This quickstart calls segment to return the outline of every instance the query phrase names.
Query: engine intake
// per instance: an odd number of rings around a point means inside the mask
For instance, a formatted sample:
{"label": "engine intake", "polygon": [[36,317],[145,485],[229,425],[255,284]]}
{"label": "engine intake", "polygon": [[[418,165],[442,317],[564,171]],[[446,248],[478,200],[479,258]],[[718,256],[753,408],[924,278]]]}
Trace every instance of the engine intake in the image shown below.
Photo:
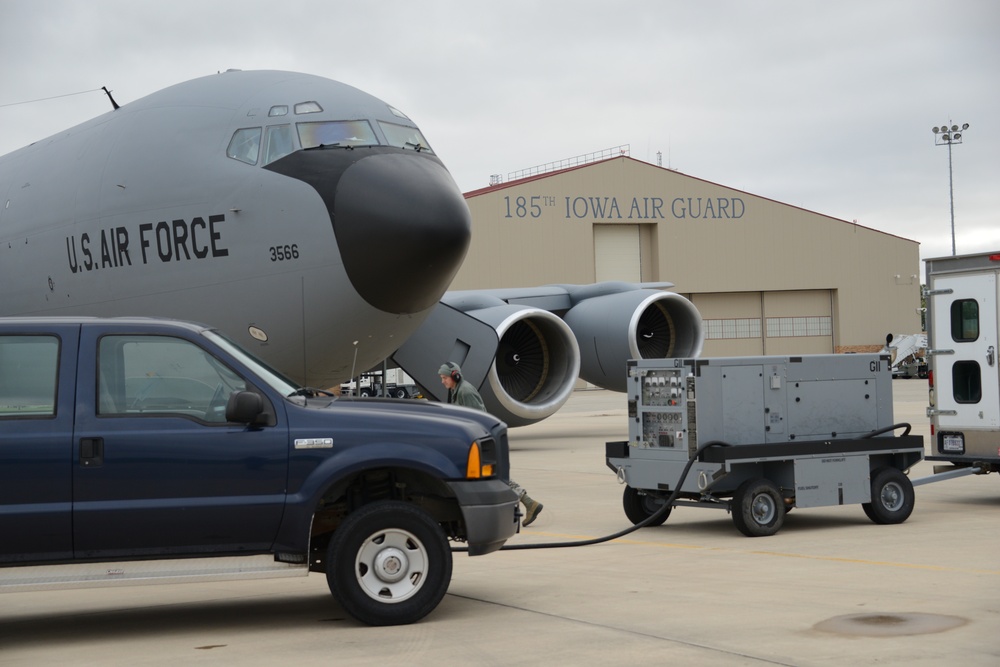
{"label": "engine intake", "polygon": [[626,362],[630,359],[682,358],[693,357],[700,355],[703,345],[702,316],[689,300],[675,293],[646,289],[597,296],[581,301],[565,314],[564,319],[575,335],[581,355],[580,376],[589,382],[606,389],[626,392]]}
{"label": "engine intake", "polygon": [[559,317],[542,309],[512,305],[507,305],[468,313],[467,314],[494,327],[499,338],[499,342],[495,359],[480,390],[488,411],[501,417],[512,427],[534,423],[555,413],[570,397],[579,373],[580,359],[576,339],[572,331]]}

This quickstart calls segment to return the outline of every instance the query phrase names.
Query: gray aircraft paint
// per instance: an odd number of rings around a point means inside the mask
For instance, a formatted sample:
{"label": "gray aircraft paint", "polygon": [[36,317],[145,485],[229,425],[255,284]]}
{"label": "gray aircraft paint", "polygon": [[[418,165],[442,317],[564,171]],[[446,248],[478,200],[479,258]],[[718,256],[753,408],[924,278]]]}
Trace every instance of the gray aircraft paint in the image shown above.
{"label": "gray aircraft paint", "polygon": [[[466,365],[464,377],[479,388],[489,411],[516,427],[546,418],[567,400],[579,374],[596,385],[623,391],[625,361],[648,354],[696,357],[702,345],[701,318],[692,304],[678,294],[656,291],[668,284],[607,283],[445,293],[468,249],[472,221],[463,196],[414,123],[388,104],[355,88],[321,77],[281,71],[230,71],[171,86],[0,158],[0,315],[160,316],[198,321],[215,326],[291,378],[306,385],[330,387],[391,357],[433,395],[440,390],[436,369],[446,359]],[[344,138],[302,144],[297,131],[286,132],[293,143],[269,164],[241,162],[247,142],[229,144],[239,130],[262,128],[258,153],[266,153],[268,127],[343,120]],[[299,103],[319,104],[315,113],[299,113]]]}
{"label": "gray aircraft paint", "polygon": [[[235,129],[310,121],[367,119],[383,144],[378,120],[416,127],[383,102],[355,88],[320,77],[284,72],[228,72],[175,85],[0,158],[0,279],[4,285],[0,314],[65,314],[166,316],[201,321],[217,326],[276,367],[308,385],[329,386],[381,361],[423,321],[458,269],[469,242],[469,215],[459,190],[441,163],[430,153],[386,146],[300,150],[263,168],[227,157],[226,150]],[[330,220],[335,198],[347,217],[367,209],[364,220]],[[402,188],[404,197],[423,190],[412,215],[393,193]],[[317,101],[323,112],[294,116],[295,103]],[[273,105],[288,105],[290,114],[279,118],[266,115]],[[430,280],[423,280],[429,255],[437,262]],[[251,325],[266,333],[267,342],[250,336]],[[342,254],[358,255],[350,274]],[[348,236],[348,251],[338,247],[339,236]],[[390,253],[392,263],[379,262],[382,249]],[[387,268],[406,281],[389,281]],[[336,192],[342,181],[350,181],[347,191]],[[390,290],[405,297],[385,298]]]}

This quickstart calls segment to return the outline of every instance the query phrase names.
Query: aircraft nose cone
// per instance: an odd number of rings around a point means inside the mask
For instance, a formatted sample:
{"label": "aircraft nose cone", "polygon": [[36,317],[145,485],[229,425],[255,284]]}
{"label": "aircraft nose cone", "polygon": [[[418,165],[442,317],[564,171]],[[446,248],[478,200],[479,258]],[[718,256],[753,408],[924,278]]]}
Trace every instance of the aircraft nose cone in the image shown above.
{"label": "aircraft nose cone", "polygon": [[359,295],[376,308],[393,313],[413,313],[432,307],[447,289],[465,256],[471,238],[471,217],[464,198],[449,173],[437,159],[412,153],[374,153],[351,164],[340,177],[331,211],[335,233],[346,272]]}

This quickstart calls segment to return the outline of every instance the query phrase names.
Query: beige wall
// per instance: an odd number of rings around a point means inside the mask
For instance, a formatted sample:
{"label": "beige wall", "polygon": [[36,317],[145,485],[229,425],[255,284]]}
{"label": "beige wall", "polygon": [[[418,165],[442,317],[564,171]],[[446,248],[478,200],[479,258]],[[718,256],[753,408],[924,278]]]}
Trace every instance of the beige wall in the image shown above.
{"label": "beige wall", "polygon": [[[805,348],[792,351],[805,354],[815,347],[847,347],[884,343],[885,333],[919,331],[919,262],[918,243],[624,157],[522,180],[466,194],[474,225],[471,250],[451,289],[529,286],[550,283],[587,283],[595,281],[594,224],[639,225],[642,280],[675,282],[676,291],[694,297],[695,304],[712,312],[717,308],[727,317],[737,317],[761,293],[799,293],[782,304],[792,312],[815,303],[804,295],[822,293],[835,330],[827,341],[797,340]],[[756,293],[747,300],[737,294]],[[767,354],[784,354],[769,348]]]}

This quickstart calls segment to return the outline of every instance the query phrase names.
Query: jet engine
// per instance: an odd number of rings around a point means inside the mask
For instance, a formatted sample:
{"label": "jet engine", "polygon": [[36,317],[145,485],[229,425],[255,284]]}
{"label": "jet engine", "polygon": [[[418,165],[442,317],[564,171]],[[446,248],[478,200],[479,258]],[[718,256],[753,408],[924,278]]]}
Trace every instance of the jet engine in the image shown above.
{"label": "jet engine", "polygon": [[641,289],[601,295],[579,300],[563,317],[576,336],[581,355],[580,376],[589,382],[606,389],[622,392],[626,392],[626,361],[632,359],[684,358],[699,356],[703,346],[702,318],[695,306],[687,299],[674,293],[648,289]]}
{"label": "jet engine", "polygon": [[441,302],[420,327],[393,356],[393,360],[437,400],[446,400],[447,392],[441,384],[436,371],[443,362],[452,361],[461,366],[464,379],[478,388],[488,411],[513,426],[522,426],[540,421],[552,415],[568,400],[579,374],[579,352],[574,334],[558,316],[541,308],[507,303],[498,298],[481,293]]}
{"label": "jet engine", "polygon": [[495,359],[480,390],[488,411],[503,418],[511,426],[525,425],[539,421],[553,414],[568,400],[579,374],[580,358],[576,340],[573,333],[559,317],[542,309],[519,306],[502,306],[482,311],[475,311],[467,314],[495,327],[499,340]]}
{"label": "jet engine", "polygon": [[460,364],[464,378],[478,388],[488,411],[513,426],[529,425],[551,416],[568,400],[578,377],[605,389],[626,392],[626,362],[630,359],[649,359],[699,356],[703,342],[701,315],[690,301],[679,295],[630,283],[606,282],[589,285],[552,285],[536,288],[449,292],[419,328],[395,353],[392,359],[437,400],[446,400],[447,394],[436,372],[446,360]]}

